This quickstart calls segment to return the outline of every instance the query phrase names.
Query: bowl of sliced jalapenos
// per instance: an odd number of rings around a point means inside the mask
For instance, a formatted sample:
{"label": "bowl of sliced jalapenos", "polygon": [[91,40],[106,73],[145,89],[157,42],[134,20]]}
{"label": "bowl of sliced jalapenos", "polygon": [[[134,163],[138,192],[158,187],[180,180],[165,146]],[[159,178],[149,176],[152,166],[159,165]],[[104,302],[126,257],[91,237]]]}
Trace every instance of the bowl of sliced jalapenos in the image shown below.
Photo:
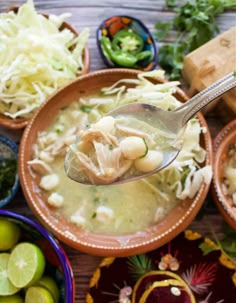
{"label": "bowl of sliced jalapenos", "polygon": [[101,23],[97,31],[97,42],[99,51],[104,62],[109,67],[120,67],[138,69],[144,71],[153,70],[157,64],[157,54],[156,43],[148,28],[138,19],[128,16],[112,16]]}

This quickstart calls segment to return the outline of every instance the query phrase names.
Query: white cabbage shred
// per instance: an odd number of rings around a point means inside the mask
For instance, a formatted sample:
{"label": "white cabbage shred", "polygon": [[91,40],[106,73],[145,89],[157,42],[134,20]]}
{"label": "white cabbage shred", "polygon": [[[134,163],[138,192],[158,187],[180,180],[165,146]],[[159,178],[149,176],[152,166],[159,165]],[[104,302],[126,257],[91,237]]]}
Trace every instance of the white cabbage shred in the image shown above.
{"label": "white cabbage shred", "polygon": [[37,13],[32,0],[29,0],[21,6],[16,14],[12,11],[0,14],[0,113],[1,113],[14,119],[18,117],[31,117],[33,113],[46,98],[57,89],[72,79],[80,75],[83,69],[83,52],[89,36],[89,29],[84,29],[78,37],[68,29],[60,30],[60,26],[70,14],[63,14],[59,16],[52,15],[47,18],[42,15]]}
{"label": "white cabbage shred", "polygon": [[232,198],[232,202],[233,206],[236,206],[236,142],[229,146],[228,155],[227,153],[228,157],[227,159],[224,163],[223,168],[223,175],[224,179],[223,186],[223,190],[225,194],[230,196]]}

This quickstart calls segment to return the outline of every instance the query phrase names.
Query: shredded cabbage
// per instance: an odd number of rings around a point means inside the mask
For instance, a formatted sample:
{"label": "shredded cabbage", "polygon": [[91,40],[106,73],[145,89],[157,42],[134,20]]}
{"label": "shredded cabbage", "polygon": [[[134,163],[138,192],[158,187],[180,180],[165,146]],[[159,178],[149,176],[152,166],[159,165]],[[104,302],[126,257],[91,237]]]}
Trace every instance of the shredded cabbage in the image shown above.
{"label": "shredded cabbage", "polygon": [[223,189],[225,194],[230,196],[232,198],[232,202],[235,207],[236,205],[236,142],[230,145],[228,151],[228,157],[223,166],[223,178],[224,176]]}
{"label": "shredded cabbage", "polygon": [[47,18],[42,15],[37,13],[32,0],[29,0],[20,7],[17,14],[11,11],[7,13],[0,14],[0,113],[1,113],[14,119],[18,117],[31,117],[33,113],[46,98],[57,89],[72,79],[80,75],[83,69],[83,52],[89,36],[89,29],[84,29],[78,37],[68,29],[59,30],[62,23],[71,14],[64,14],[59,16],[51,15]]}

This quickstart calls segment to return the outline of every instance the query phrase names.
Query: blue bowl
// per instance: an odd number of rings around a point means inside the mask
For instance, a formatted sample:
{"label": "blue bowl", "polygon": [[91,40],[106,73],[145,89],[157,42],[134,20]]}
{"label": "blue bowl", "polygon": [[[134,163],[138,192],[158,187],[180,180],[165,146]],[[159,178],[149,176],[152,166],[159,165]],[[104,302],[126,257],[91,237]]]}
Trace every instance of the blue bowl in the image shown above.
{"label": "blue bowl", "polygon": [[96,37],[97,41],[97,45],[101,56],[105,64],[109,67],[127,67],[120,64],[120,65],[116,63],[110,59],[101,43],[101,39],[104,37],[108,38],[111,42],[116,34],[120,31],[125,29],[130,30],[135,33],[142,38],[143,42],[143,46],[142,51],[150,51],[151,53],[150,58],[142,60],[137,62],[136,66],[130,68],[132,68],[144,71],[154,70],[157,65],[157,51],[156,42],[153,37],[148,28],[139,19],[129,16],[125,15],[116,15],[111,17],[104,20],[100,25],[97,30]]}
{"label": "blue bowl", "polygon": [[[12,188],[10,189],[8,194],[4,197],[1,199],[0,197],[0,208],[1,208],[11,201],[17,192],[19,187],[19,180],[17,170],[17,169],[18,147],[16,143],[6,136],[0,135],[0,161],[5,161],[6,159],[13,158],[16,162],[15,182],[12,184]],[[1,189],[1,183],[0,185],[0,191]]]}
{"label": "blue bowl", "polygon": [[46,260],[46,266],[45,273],[51,276],[56,282],[59,288],[59,303],[75,303],[75,283],[71,266],[68,258],[63,249],[55,238],[46,229],[36,222],[17,213],[5,210],[0,210],[0,218],[5,218],[16,224],[20,227],[21,231],[21,236],[19,242],[25,241],[34,243],[39,246],[42,250],[45,256]]}

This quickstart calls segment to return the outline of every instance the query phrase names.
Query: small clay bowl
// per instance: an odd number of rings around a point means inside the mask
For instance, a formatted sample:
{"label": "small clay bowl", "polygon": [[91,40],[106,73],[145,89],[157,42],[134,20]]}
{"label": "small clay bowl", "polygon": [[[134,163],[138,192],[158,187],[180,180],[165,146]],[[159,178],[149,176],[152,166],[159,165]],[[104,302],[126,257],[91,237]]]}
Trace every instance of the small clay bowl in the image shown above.
{"label": "small clay bowl", "polygon": [[[0,113],[0,125],[10,129],[22,129],[26,127],[26,126],[29,122],[30,118],[26,118],[20,117],[13,119],[12,118]],[[86,46],[84,50],[84,67],[82,73],[81,71],[81,75],[88,73],[90,69],[90,61],[91,61],[90,57],[90,53],[88,47]],[[60,30],[67,29],[71,31],[75,36],[78,36],[79,34],[76,29],[72,27],[69,23],[65,22],[63,22],[60,28]],[[18,12],[19,7],[15,6],[11,7],[10,7],[8,11],[12,11],[16,13]],[[41,14],[48,19],[49,15],[45,14]]]}
{"label": "small clay bowl", "polygon": [[112,42],[116,34],[122,30],[130,30],[137,34],[142,39],[143,43],[142,51],[151,51],[151,57],[137,62],[137,64],[132,68],[144,71],[152,70],[156,67],[157,63],[157,52],[156,43],[149,29],[145,26],[143,22],[136,18],[130,16],[124,15],[117,15],[108,18],[103,21],[98,28],[96,36],[97,40],[97,45],[101,56],[103,60],[107,67],[128,67],[113,61],[107,56],[105,51],[100,40],[104,37],[108,38]]}
{"label": "small clay bowl", "polygon": [[[0,208],[1,208],[8,204],[13,198],[17,192],[17,191],[19,187],[19,181],[17,169],[18,149],[18,147],[14,141],[13,141],[9,138],[0,134],[0,170],[3,170],[8,165],[9,165],[11,172],[12,170],[11,176],[6,177],[5,181],[2,181],[0,185],[0,193],[1,191],[0,200]],[[7,191],[6,195],[2,196],[2,192],[6,189],[7,186]]]}
{"label": "small clay bowl", "polygon": [[75,303],[75,283],[71,266],[68,258],[64,250],[57,240],[53,236],[50,232],[48,232],[45,228],[35,221],[26,217],[11,211],[4,210],[0,210],[0,219],[6,219],[18,225],[21,231],[19,242],[30,242],[35,244],[40,247],[44,254],[46,259],[46,264],[45,273],[53,278],[56,282],[58,286],[59,290],[59,303]]}
{"label": "small clay bowl", "polygon": [[[214,161],[213,168],[213,178],[212,191],[214,199],[219,210],[226,221],[236,230],[236,205],[233,205],[233,201],[231,196],[227,194],[225,183],[224,172],[224,168],[227,163],[232,152],[236,153],[236,118],[229,123],[220,131],[216,137],[213,142]],[[236,181],[236,173],[235,175],[235,183]]]}
{"label": "small clay bowl", "polygon": [[[28,161],[32,160],[32,149],[28,147],[34,146],[38,133],[43,131],[50,125],[60,109],[65,108],[71,103],[84,97],[100,92],[101,88],[108,87],[117,81],[123,79],[136,79],[139,72],[136,70],[122,68],[118,69],[113,68],[94,72],[80,77],[58,91],[47,100],[34,116],[25,130],[20,145],[19,170],[20,182],[27,202],[29,206],[40,221],[60,240],[70,246],[78,250],[95,255],[106,256],[126,256],[146,252],[161,246],[168,242],[181,232],[190,224],[197,214],[201,207],[209,190],[210,184],[203,183],[194,197],[183,200],[175,207],[171,211],[162,221],[145,229],[138,232],[120,235],[107,235],[100,233],[86,231],[76,226],[68,220],[62,215],[58,218],[56,210],[48,206],[45,194],[39,189],[40,176],[34,176],[30,171]],[[206,151],[206,159],[200,166],[212,165],[212,145],[210,133],[206,122],[202,114],[198,113],[198,117],[201,125],[205,130],[201,135],[200,144]],[[176,90],[175,97],[182,102],[186,101],[187,97],[181,89]],[[163,79],[156,79],[157,83],[163,83]]]}

